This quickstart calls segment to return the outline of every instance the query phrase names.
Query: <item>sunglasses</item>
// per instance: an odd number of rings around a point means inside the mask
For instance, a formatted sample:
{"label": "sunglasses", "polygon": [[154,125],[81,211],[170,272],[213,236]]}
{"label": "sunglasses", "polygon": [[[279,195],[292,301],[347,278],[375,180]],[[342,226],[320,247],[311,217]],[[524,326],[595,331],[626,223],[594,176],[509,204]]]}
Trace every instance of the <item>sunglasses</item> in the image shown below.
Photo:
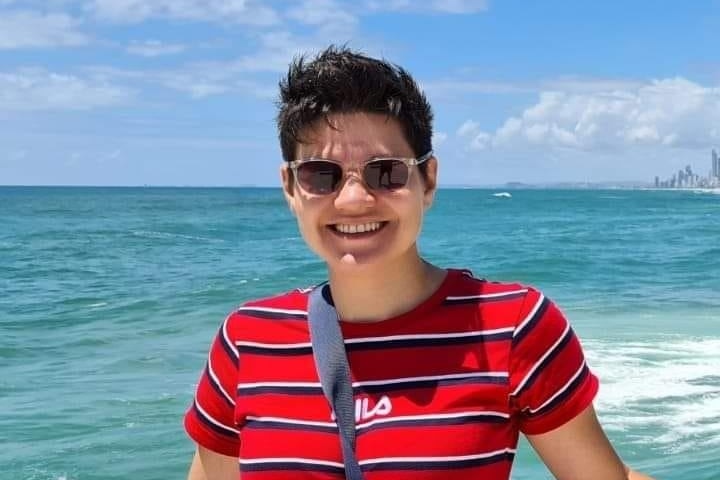
{"label": "sunglasses", "polygon": [[[417,158],[402,158],[398,157],[374,158],[364,163],[360,172],[362,180],[369,189],[378,192],[383,192],[397,190],[406,186],[410,177],[411,166],[418,166],[433,156],[434,152],[430,151]],[[305,192],[316,195],[326,195],[336,192],[343,183],[345,172],[342,164],[333,160],[314,158],[290,161],[288,165],[293,172],[296,182]]]}

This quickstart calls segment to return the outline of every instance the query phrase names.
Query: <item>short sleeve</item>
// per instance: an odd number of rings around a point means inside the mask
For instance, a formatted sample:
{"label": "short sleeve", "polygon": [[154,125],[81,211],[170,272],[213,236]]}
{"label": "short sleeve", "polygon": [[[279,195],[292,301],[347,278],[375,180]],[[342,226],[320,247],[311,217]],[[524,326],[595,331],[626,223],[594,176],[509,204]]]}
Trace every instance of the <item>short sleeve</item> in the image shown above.
{"label": "short sleeve", "polygon": [[211,346],[208,356],[208,361],[198,383],[194,399],[192,404],[185,414],[184,423],[185,430],[192,439],[200,445],[210,450],[224,455],[237,457],[239,448],[239,432],[235,423],[235,392],[237,387],[238,353],[237,349],[228,336],[228,323],[231,317],[227,318],[221,327]]}
{"label": "short sleeve", "polygon": [[510,397],[511,408],[522,432],[526,434],[541,434],[557,428],[575,417],[592,404],[598,390],[598,379],[588,368],[580,342],[560,309],[540,292],[531,289],[523,305],[523,309],[513,334],[509,365]]}

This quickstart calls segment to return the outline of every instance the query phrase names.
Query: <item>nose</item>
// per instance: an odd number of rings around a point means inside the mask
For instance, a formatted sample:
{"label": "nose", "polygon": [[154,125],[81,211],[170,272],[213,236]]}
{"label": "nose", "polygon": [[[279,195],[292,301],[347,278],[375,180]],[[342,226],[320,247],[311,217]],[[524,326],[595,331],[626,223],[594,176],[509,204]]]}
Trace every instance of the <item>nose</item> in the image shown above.
{"label": "nose", "polygon": [[334,202],[335,206],[338,210],[355,211],[361,211],[366,209],[373,204],[375,198],[361,179],[354,175],[349,175],[344,181],[336,195]]}

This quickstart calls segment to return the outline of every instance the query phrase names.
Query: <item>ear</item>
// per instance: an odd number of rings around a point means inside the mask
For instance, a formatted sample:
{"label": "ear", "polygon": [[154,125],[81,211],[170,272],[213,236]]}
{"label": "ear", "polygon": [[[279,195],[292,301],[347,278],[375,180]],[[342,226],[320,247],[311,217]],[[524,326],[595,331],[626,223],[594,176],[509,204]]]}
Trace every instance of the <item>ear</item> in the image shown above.
{"label": "ear", "polygon": [[427,168],[424,180],[424,189],[423,200],[424,208],[428,209],[432,206],[437,188],[438,174],[438,162],[435,155],[426,161]]}
{"label": "ear", "polygon": [[294,216],[296,212],[295,209],[295,202],[296,198],[294,195],[294,182],[293,173],[288,166],[284,161],[280,169],[283,192],[285,198],[289,208]]}

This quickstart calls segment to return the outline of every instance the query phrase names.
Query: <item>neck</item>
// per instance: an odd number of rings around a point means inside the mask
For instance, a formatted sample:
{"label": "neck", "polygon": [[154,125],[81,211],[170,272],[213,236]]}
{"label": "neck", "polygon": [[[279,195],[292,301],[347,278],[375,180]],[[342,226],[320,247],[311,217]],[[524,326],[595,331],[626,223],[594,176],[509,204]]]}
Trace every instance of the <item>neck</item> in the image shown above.
{"label": "neck", "polygon": [[368,267],[358,271],[349,272],[344,269],[329,269],[329,279],[334,303],[340,319],[349,322],[374,322],[384,320],[409,311],[431,296],[439,287],[446,275],[446,271],[427,263],[415,251],[406,259],[376,267]]}

